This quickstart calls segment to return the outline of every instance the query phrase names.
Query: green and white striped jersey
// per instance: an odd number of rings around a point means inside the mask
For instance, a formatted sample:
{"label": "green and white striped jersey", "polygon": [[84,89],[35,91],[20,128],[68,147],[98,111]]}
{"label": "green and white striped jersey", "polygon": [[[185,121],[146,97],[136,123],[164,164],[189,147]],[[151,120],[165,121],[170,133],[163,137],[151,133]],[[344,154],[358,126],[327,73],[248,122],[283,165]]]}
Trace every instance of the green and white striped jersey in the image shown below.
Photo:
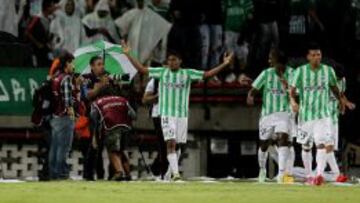
{"label": "green and white striped jersey", "polygon": [[[329,108],[331,116],[333,122],[337,124],[338,120],[338,117],[340,113],[339,108],[339,102],[337,98],[335,96],[331,90],[330,95],[330,97]],[[340,93],[344,93],[346,90],[346,81],[345,77],[337,81],[337,86],[339,90]]]}
{"label": "green and white striped jersey", "polygon": [[[275,68],[268,68],[261,73],[252,84],[252,87],[258,90],[262,90],[263,94],[262,99],[263,100],[262,105],[261,117],[277,112],[285,112],[290,111],[289,96],[288,90],[286,86],[282,83],[279,76],[276,72]],[[293,68],[287,67],[284,74],[284,79],[288,82],[292,76],[293,72]]]}
{"label": "green and white striped jersey", "polygon": [[291,86],[296,87],[298,90],[300,98],[300,102],[299,117],[300,122],[305,122],[325,118],[330,117],[329,102],[330,86],[336,86],[336,76],[334,71],[332,67],[322,64],[316,70],[312,70],[309,64],[307,64],[297,68],[294,73],[293,78],[291,82]]}
{"label": "green and white striped jersey", "polygon": [[204,71],[202,71],[191,69],[180,69],[176,71],[171,71],[170,69],[163,67],[156,68],[149,68],[149,77],[159,79],[159,104],[160,116],[180,117],[178,118],[188,117],[189,101],[191,82],[194,81],[203,79],[204,75]]}

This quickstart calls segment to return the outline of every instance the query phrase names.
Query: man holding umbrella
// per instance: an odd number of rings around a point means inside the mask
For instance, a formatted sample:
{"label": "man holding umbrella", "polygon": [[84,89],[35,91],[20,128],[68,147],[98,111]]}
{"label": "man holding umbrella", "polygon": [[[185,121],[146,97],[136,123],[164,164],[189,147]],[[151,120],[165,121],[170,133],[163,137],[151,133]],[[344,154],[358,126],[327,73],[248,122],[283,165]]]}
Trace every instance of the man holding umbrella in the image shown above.
{"label": "man holding umbrella", "polygon": [[[90,116],[90,109],[91,103],[97,99],[100,92],[104,89],[107,84],[113,85],[118,90],[120,89],[118,83],[123,77],[116,78],[115,76],[122,76],[129,74],[131,78],[135,75],[136,71],[132,66],[126,57],[122,54],[122,50],[120,46],[101,40],[94,43],[76,50],[74,54],[75,58],[75,72],[82,74],[83,80],[81,91],[81,98],[87,105],[87,116]],[[102,149],[101,142],[98,142],[97,151],[91,144],[91,140],[88,140],[89,143],[85,143],[85,145],[90,147],[86,156],[84,166],[84,178],[90,180],[94,180],[93,173],[95,164],[94,161],[97,162],[97,179],[103,179],[104,173],[103,165],[101,159],[101,155]],[[91,128],[96,121],[92,120]],[[94,132],[94,129],[90,129]],[[96,161],[96,157],[98,157],[97,161]]]}
{"label": "man holding umbrella", "polygon": [[95,131],[93,128],[94,124],[98,122],[90,117],[90,107],[91,103],[96,99],[100,91],[105,88],[109,81],[108,77],[105,74],[103,59],[99,56],[95,56],[90,59],[91,72],[83,75],[84,80],[81,89],[81,98],[86,104],[87,110],[87,114],[90,118],[91,123],[90,127],[92,137],[85,142],[88,142],[83,144],[89,147],[83,151],[85,151],[84,174],[84,178],[87,180],[94,180],[94,174],[95,168],[97,173],[97,179],[104,179],[104,169],[102,157],[102,146],[97,139],[97,150],[92,144],[92,140],[97,138]]}

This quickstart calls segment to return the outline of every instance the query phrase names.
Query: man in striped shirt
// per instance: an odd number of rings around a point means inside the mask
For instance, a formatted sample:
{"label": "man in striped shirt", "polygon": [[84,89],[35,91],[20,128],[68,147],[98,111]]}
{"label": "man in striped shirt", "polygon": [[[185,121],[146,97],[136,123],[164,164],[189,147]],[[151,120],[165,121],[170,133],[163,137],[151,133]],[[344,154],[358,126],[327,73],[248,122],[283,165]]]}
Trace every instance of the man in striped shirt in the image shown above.
{"label": "man in striped shirt", "polygon": [[[329,102],[330,88],[339,102],[341,108],[339,109],[344,110],[344,101],[341,96],[338,88],[336,84],[336,78],[335,73],[332,67],[322,64],[321,61],[322,55],[320,47],[316,44],[311,44],[308,49],[307,60],[308,58],[309,63],[297,68],[291,81],[290,94],[290,100],[293,111],[299,113],[299,127],[300,127],[297,139],[298,142],[304,145],[315,142],[317,149],[317,158],[316,156],[317,168],[316,176],[313,180],[310,175],[311,169],[311,161],[310,156],[302,156],[307,160],[303,160],[305,168],[309,174],[308,182],[316,185],[320,185],[324,182],[323,175],[326,164],[326,159],[327,153],[334,144],[334,137],[331,133],[331,117],[329,107]],[[300,98],[300,107],[296,100],[296,90],[298,90]],[[311,154],[310,150],[308,153]]]}
{"label": "man in striped shirt", "polygon": [[254,95],[261,90],[263,95],[262,97],[263,101],[262,106],[261,117],[259,123],[259,127],[260,147],[258,153],[258,158],[260,170],[259,175],[259,182],[264,182],[266,177],[266,162],[268,154],[267,149],[274,139],[279,146],[278,150],[279,154],[278,163],[279,163],[278,174],[278,182],[281,183],[288,182],[290,178],[285,173],[287,163],[290,152],[289,146],[290,142],[290,130],[291,130],[289,97],[288,92],[288,82],[292,74],[292,68],[286,67],[287,60],[285,54],[281,51],[275,49],[270,52],[269,59],[271,67],[261,72],[261,73],[252,84],[252,88],[248,94],[247,102],[250,106],[254,104]]}
{"label": "man in striped shirt", "polygon": [[151,68],[145,66],[140,63],[129,54],[130,49],[126,43],[123,43],[123,51],[137,70],[142,74],[147,74],[152,78],[159,80],[159,89],[158,94],[159,108],[163,133],[164,138],[167,144],[167,156],[171,173],[174,181],[180,180],[180,177],[178,167],[178,156],[176,152],[176,148],[177,144],[185,144],[187,140],[188,118],[190,89],[192,81],[197,81],[215,76],[217,74],[230,64],[233,57],[232,53],[224,56],[223,63],[216,67],[208,71],[201,71],[193,69],[181,69],[181,57],[176,53],[169,53],[167,59],[167,68],[163,67]]}

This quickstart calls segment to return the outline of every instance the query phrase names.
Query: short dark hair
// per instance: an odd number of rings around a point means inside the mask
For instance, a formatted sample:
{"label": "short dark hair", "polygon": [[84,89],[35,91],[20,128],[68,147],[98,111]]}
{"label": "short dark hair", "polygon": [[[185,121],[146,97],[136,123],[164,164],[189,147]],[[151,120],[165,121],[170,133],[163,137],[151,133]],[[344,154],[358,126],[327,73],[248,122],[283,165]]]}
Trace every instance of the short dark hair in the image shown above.
{"label": "short dark hair", "polygon": [[170,50],[169,52],[168,50],[167,57],[167,58],[171,56],[174,56],[178,58],[178,59],[182,59],[182,55],[178,52],[174,50]]}
{"label": "short dark hair", "polygon": [[100,56],[94,56],[90,59],[90,63],[89,61],[90,65],[94,65],[94,64],[97,60],[104,59]]}
{"label": "short dark hair", "polygon": [[315,42],[310,42],[308,45],[307,51],[310,52],[312,50],[321,50],[321,46],[317,43]]}
{"label": "short dark hair", "polygon": [[285,52],[279,49],[275,48],[271,50],[272,55],[276,58],[277,63],[284,64],[284,65],[288,63],[288,58]]}
{"label": "short dark hair", "polygon": [[70,53],[69,52],[66,52],[62,53],[59,57],[59,67],[60,71],[62,71],[63,72],[65,68],[67,63],[70,62],[72,62],[74,60],[74,56]]}

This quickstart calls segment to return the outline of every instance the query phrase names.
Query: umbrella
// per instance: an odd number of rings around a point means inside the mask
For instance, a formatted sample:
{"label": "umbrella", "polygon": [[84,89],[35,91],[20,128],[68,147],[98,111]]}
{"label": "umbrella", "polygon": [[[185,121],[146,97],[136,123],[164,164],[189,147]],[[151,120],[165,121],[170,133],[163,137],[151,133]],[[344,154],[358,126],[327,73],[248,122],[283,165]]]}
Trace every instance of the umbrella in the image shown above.
{"label": "umbrella", "polygon": [[75,58],[75,72],[82,74],[90,73],[91,69],[89,63],[91,58],[95,56],[100,56],[104,58],[105,66],[105,70],[111,74],[115,75],[116,74],[122,75],[127,74],[130,76],[130,81],[134,77],[137,72],[136,70],[128,59],[123,53],[122,48],[120,45],[113,44],[105,41],[100,40],[94,43],[80,48],[76,50],[74,54]]}

